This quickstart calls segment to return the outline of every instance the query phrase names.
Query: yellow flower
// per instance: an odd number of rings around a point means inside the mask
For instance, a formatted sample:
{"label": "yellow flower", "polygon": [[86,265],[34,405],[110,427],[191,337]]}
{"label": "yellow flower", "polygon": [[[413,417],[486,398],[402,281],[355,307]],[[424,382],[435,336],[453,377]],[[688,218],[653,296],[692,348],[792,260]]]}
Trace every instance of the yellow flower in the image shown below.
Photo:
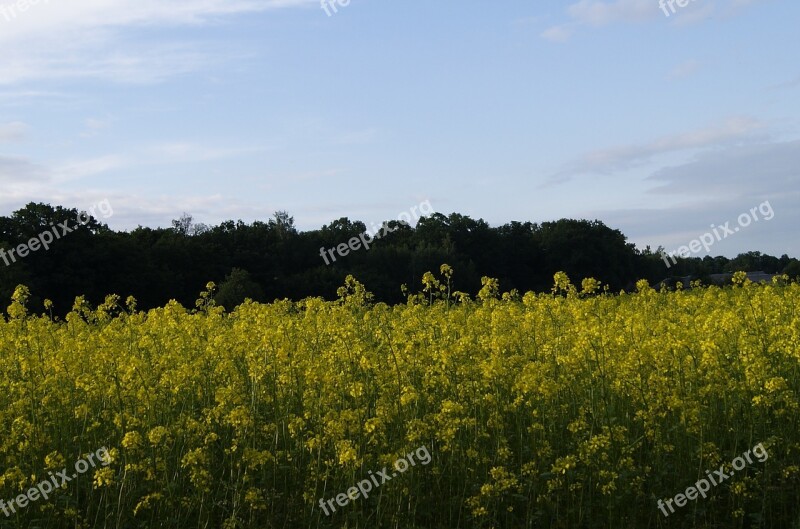
{"label": "yellow flower", "polygon": [[121,442],[122,446],[127,449],[133,451],[141,447],[142,445],[142,437],[140,433],[135,431],[130,432],[126,433]]}

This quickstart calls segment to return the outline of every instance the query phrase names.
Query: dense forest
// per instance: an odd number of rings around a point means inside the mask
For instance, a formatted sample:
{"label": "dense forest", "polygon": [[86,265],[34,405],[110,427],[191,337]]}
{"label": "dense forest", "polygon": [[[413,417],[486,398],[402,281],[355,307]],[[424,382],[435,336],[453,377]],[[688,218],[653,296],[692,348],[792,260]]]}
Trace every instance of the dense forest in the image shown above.
{"label": "dense forest", "polygon": [[[396,221],[387,222],[368,250],[363,247],[333,261],[325,250],[339,247],[368,231],[365,223],[341,217],[318,230],[299,232],[287,212],[278,212],[266,222],[227,221],[213,227],[194,223],[187,213],[172,222],[171,228],[138,228],[126,233],[114,231],[94,217],[79,218],[79,210],[33,202],[8,217],[0,217],[0,299],[8,301],[16,284],[27,284],[32,294],[31,309],[42,310],[44,299],[52,299],[54,313],[62,314],[70,310],[76,296],[83,295],[91,303],[101,302],[108,293],[135,297],[141,310],[163,305],[171,299],[190,307],[209,281],[217,283],[217,301],[229,309],[248,297],[260,301],[318,296],[331,300],[350,273],[374,293],[376,300],[394,304],[406,300],[400,284],[417,291],[423,274],[447,263],[454,268],[453,288],[474,295],[481,287],[481,276],[499,278],[501,290],[542,291],[551,289],[554,272],[565,271],[578,285],[583,277],[595,277],[615,291],[632,288],[637,279],[647,279],[653,284],[668,278],[690,276],[702,280],[710,274],[741,270],[800,275],[800,260],[783,255],[779,258],[753,251],[730,259],[723,257],[683,258],[667,269],[660,249],[637,249],[621,232],[596,221],[565,219],[544,223],[514,222],[498,227],[455,213],[448,215],[437,213],[421,218],[415,227]],[[47,251],[32,240],[41,241],[43,233],[53,233]]]}

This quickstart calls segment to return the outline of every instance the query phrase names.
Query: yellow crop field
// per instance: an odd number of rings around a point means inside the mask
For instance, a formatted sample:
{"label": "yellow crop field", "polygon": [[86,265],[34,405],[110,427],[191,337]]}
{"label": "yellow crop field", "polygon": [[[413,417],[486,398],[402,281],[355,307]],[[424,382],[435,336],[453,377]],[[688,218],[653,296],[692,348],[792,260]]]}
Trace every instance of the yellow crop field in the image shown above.
{"label": "yellow crop field", "polygon": [[609,293],[591,279],[576,288],[560,273],[550,294],[499,293],[497,281],[486,279],[477,300],[447,289],[452,270],[443,265],[438,278],[426,273],[422,291],[400,306],[375,305],[362,285],[349,277],[337,301],[246,303],[229,315],[211,301],[211,287],[191,310],[176,304],[145,312],[113,295],[95,309],[79,298],[65,321],[26,311],[27,289],[19,287],[0,327],[0,527],[61,528],[518,528],[799,527],[800,428],[797,421],[800,380],[800,285],[779,277],[773,284],[752,285],[738,273],[733,287],[659,291],[640,281],[637,293]]}

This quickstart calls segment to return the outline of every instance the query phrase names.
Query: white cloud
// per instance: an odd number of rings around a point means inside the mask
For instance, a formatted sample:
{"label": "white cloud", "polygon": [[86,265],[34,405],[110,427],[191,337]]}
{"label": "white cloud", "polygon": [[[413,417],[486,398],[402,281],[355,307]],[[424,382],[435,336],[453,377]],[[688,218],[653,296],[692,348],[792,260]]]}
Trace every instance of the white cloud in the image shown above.
{"label": "white cloud", "polygon": [[59,1],[53,0],[32,7],[12,20],[0,19],[0,26],[3,30],[0,34],[0,42],[16,41],[21,37],[39,36],[60,38],[72,31],[84,31],[90,29],[122,27],[136,25],[202,25],[213,21],[219,16],[262,11],[279,8],[310,5],[317,0],[171,0],[167,2],[156,0],[117,0],[113,2],[98,0],[81,0]]}
{"label": "white cloud", "polygon": [[136,164],[155,164],[181,162],[195,162],[219,160],[244,154],[262,152],[270,147],[212,147],[185,141],[163,142],[144,149],[137,157],[140,161]]}
{"label": "white cloud", "polygon": [[790,193],[800,195],[800,141],[789,141],[778,143],[759,143],[733,146],[723,149],[698,153],[690,162],[673,167],[665,167],[652,174],[648,179],[662,184],[652,191],[661,194],[676,194],[687,193],[718,197],[724,194],[730,194],[739,197],[750,197],[758,195],[786,196]]}
{"label": "white cloud", "polygon": [[[679,10],[675,16],[670,16],[670,21],[677,27],[683,27],[704,21],[712,17],[716,12],[716,6],[714,2],[710,0],[704,0],[701,2],[694,2],[683,8],[678,8]],[[728,16],[732,16],[734,12],[731,7],[728,11]]]}
{"label": "white cloud", "polygon": [[573,35],[573,26],[566,24],[563,25],[554,26],[547,29],[539,35],[543,38],[555,42],[565,42]]}
{"label": "white cloud", "polygon": [[795,78],[788,81],[772,85],[766,88],[769,90],[778,90],[789,89],[800,86],[800,76]]}
{"label": "white cloud", "polygon": [[619,22],[639,22],[654,18],[659,12],[657,2],[653,0],[616,0],[609,2],[598,0],[582,0],[569,6],[567,10],[568,14],[579,23],[597,27]]}
{"label": "white cloud", "polygon": [[20,122],[10,122],[12,123],[0,124],[0,142],[18,141],[24,138],[29,127],[24,123]]}
{"label": "white cloud", "polygon": [[49,176],[49,171],[45,168],[32,162],[26,158],[0,156],[0,181],[3,185],[3,194],[5,195],[10,193],[9,185],[26,184],[30,182],[41,182],[46,181]]}
{"label": "white cloud", "polygon": [[[96,176],[112,174],[117,171],[140,167],[179,163],[191,163],[206,162],[225,159],[244,154],[263,152],[270,147],[229,147],[211,146],[179,141],[168,142],[137,148],[130,148],[126,154],[105,154],[92,157],[52,161],[45,164],[38,164],[27,158],[0,156],[0,180],[6,192],[6,186],[17,185],[32,192],[50,194],[53,188],[58,188],[63,184]],[[101,127],[103,123],[89,120],[90,126]],[[0,125],[0,140],[4,129]]]}
{"label": "white cloud", "polygon": [[98,130],[103,128],[107,125],[105,121],[95,118],[88,118],[85,120],[85,124],[88,129],[94,130]]}
{"label": "white cloud", "polygon": [[674,80],[675,79],[679,79],[690,76],[695,73],[700,69],[702,65],[699,61],[695,60],[690,60],[676,66],[670,71],[668,75],[668,79]]}
{"label": "white cloud", "polygon": [[167,43],[163,41],[132,45],[124,40],[124,32],[133,28],[169,27],[190,25],[198,26],[222,22],[225,16],[289,7],[297,7],[315,4],[315,0],[171,0],[167,2],[152,0],[117,0],[110,2],[98,0],[49,1],[33,5],[9,20],[0,10],[0,45],[6,52],[0,56],[0,84],[8,85],[29,80],[56,78],[100,78],[128,83],[157,82],[171,75],[180,74],[200,68],[210,60],[220,60],[221,56],[185,43]]}
{"label": "white cloud", "polygon": [[699,0],[690,2],[688,6],[682,8],[678,7],[676,12],[665,17],[658,0],[580,0],[567,6],[566,13],[569,18],[569,23],[552,26],[539,34],[542,38],[557,42],[564,42],[574,34],[576,28],[581,26],[600,27],[621,23],[637,24],[657,20],[668,21],[672,24],[681,26],[707,19],[714,13],[716,2],[722,2],[725,8],[724,12],[726,16],[735,16],[742,9],[764,0]]}
{"label": "white cloud", "polygon": [[[55,100],[68,98],[66,94],[55,92],[32,90],[19,90],[17,91],[0,91],[0,105],[19,107],[22,104],[35,104],[41,100],[48,99]],[[0,78],[0,85],[2,82],[2,78]]]}
{"label": "white cloud", "polygon": [[[65,47],[58,51],[45,48],[34,50],[11,57],[0,57],[4,72],[0,84],[12,84],[33,80],[77,78],[101,79],[114,82],[133,84],[149,84],[163,81],[168,78],[188,73],[209,65],[221,62],[223,58],[220,54],[196,49],[191,49],[187,46],[163,46],[157,49],[150,44],[130,46],[126,49],[119,48],[107,41],[91,40],[87,38],[84,42],[78,42],[69,48]],[[97,49],[108,50],[98,54]]]}
{"label": "white cloud", "polygon": [[[648,180],[659,185],[650,191],[647,206],[634,209],[592,211],[587,213],[588,218],[602,218],[611,225],[619,228],[637,244],[664,245],[669,251],[708,230],[711,223],[721,224],[728,220],[735,224],[737,216],[769,199],[776,216],[768,223],[759,223],[714,248],[712,254],[733,256],[741,251],[760,250],[776,255],[787,253],[796,255],[796,227],[800,220],[800,140],[782,142],[735,145],[726,148],[704,151],[685,163],[660,169],[651,175]],[[667,199],[678,200],[668,207],[661,206]]]}
{"label": "white cloud", "polygon": [[565,42],[572,36],[578,26],[584,26],[599,27],[618,22],[639,22],[655,18],[659,12],[658,3],[654,0],[615,0],[611,1],[595,0],[581,0],[568,6],[567,13],[570,18],[570,23],[552,26],[543,31],[540,35],[544,39],[556,42]]}
{"label": "white cloud", "polygon": [[77,180],[105,173],[109,171],[123,167],[129,162],[123,156],[113,155],[107,155],[89,159],[67,162],[61,164],[53,170],[54,178],[55,182],[63,182]]}
{"label": "white cloud", "polygon": [[375,128],[369,128],[361,130],[345,131],[340,132],[338,136],[334,139],[334,144],[343,145],[359,145],[371,143],[379,136],[379,131]]}
{"label": "white cloud", "polygon": [[567,164],[565,168],[551,178],[549,184],[562,182],[577,174],[594,173],[608,173],[625,170],[647,163],[657,156],[676,152],[722,146],[736,141],[753,140],[762,137],[766,124],[756,119],[745,117],[733,117],[722,123],[673,135],[663,136],[648,143],[624,145],[592,151]]}
{"label": "white cloud", "polygon": [[84,123],[86,130],[80,133],[81,138],[89,138],[97,136],[101,130],[105,129],[108,125],[107,121],[95,118],[87,118]]}

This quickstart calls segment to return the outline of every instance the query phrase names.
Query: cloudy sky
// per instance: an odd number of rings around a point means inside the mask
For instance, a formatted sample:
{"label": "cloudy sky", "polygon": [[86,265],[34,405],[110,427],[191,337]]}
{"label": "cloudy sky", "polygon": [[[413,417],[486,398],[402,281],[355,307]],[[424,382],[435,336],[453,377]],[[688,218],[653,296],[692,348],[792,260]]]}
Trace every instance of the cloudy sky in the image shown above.
{"label": "cloudy sky", "polygon": [[660,8],[658,0],[583,0],[572,2],[412,0],[355,0],[323,9],[318,0],[0,0],[0,153],[0,215],[6,215],[32,201],[84,208],[108,198],[115,212],[106,222],[114,229],[166,226],[186,210],[201,222],[267,219],[275,210],[289,210],[300,229],[315,229],[343,215],[369,223],[390,219],[427,199],[436,211],[462,213],[498,225],[513,220],[547,221],[565,217],[596,219],[621,230],[640,247],[661,245],[671,251],[710,230],[769,200],[774,213],[714,245],[711,254],[731,256],[748,249],[800,257],[796,229],[800,222],[800,73],[797,30],[800,8],[798,0],[692,0],[686,7]]}

